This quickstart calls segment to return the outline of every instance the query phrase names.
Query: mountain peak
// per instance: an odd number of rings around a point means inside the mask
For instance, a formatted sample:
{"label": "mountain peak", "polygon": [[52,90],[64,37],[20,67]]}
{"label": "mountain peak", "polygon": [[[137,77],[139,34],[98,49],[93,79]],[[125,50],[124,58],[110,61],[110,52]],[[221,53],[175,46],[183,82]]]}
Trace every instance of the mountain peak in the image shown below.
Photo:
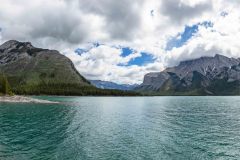
{"label": "mountain peak", "polygon": [[32,44],[29,42],[20,42],[16,40],[11,40],[7,41],[0,46],[1,51],[2,50],[9,49],[13,48],[11,49],[16,48],[25,47],[29,48],[33,48]]}
{"label": "mountain peak", "polygon": [[5,64],[13,62],[19,59],[19,58],[28,57],[36,56],[37,53],[41,51],[44,51],[44,49],[37,48],[33,47],[31,43],[29,42],[21,42],[14,40],[10,40],[0,45],[0,56],[1,54],[0,60],[0,64]]}
{"label": "mountain peak", "polygon": [[233,58],[229,58],[225,56],[220,54],[216,54],[213,58],[220,60],[228,60]]}
{"label": "mountain peak", "polygon": [[219,54],[215,54],[214,58],[215,57],[227,57]]}
{"label": "mountain peak", "polygon": [[236,65],[239,63],[240,63],[239,59],[231,58],[229,58],[225,56],[218,54],[217,54],[213,57],[206,57],[208,56],[198,58],[196,59],[184,61],[180,62],[179,66],[173,67],[174,71],[175,69],[179,70],[184,71],[190,72],[188,71],[198,71],[203,74],[204,74],[203,71],[207,68],[211,68],[211,69],[215,68],[228,67],[235,65]]}
{"label": "mountain peak", "polygon": [[219,54],[216,54],[216,55],[212,57],[210,56],[205,56],[193,59],[182,61],[180,62],[179,66],[183,65],[187,65],[195,63],[199,63],[197,62],[201,63],[215,60],[216,61],[223,58],[229,59],[229,58]]}

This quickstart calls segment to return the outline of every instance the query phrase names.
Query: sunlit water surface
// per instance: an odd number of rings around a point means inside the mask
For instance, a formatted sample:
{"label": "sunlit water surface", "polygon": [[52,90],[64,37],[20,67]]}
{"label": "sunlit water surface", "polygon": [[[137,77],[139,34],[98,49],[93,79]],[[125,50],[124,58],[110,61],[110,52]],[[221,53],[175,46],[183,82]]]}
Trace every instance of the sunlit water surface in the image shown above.
{"label": "sunlit water surface", "polygon": [[186,160],[191,159],[195,160],[208,159],[240,159],[240,97],[234,97],[37,97],[60,102],[59,104],[20,104],[0,103],[0,160],[71,160],[142,160],[172,160]]}

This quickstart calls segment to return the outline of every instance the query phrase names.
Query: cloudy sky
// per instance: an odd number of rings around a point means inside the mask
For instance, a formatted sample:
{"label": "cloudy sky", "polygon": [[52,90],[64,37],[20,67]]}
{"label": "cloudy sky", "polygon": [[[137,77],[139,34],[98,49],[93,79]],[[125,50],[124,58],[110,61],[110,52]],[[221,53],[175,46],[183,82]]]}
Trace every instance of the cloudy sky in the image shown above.
{"label": "cloudy sky", "polygon": [[96,79],[112,81],[119,83],[141,83],[144,75],[149,72],[158,72],[169,66],[177,65],[181,61],[196,58],[203,56],[213,56],[217,53],[231,57],[240,57],[240,1],[238,0],[122,0],[15,0],[0,0],[0,42],[2,43],[7,40],[14,39],[21,41],[30,41],[34,46],[45,48],[56,49],[71,59],[80,73],[89,79]]}

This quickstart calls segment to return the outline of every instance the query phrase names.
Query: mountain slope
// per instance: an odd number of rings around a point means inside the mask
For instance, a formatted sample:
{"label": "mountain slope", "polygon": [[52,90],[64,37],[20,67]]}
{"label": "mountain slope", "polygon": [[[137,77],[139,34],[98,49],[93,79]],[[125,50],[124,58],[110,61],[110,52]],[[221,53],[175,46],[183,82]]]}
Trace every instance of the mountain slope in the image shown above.
{"label": "mountain slope", "polygon": [[132,90],[138,86],[139,85],[133,85],[123,84],[119,84],[107,81],[95,80],[90,80],[91,84],[97,87],[97,88],[106,89],[114,89],[127,91]]}
{"label": "mountain slope", "polygon": [[46,93],[50,92],[58,94],[62,94],[63,90],[66,90],[63,92],[68,92],[72,88],[74,88],[74,86],[83,87],[91,86],[89,82],[82,76],[78,73],[73,64],[68,58],[61,54],[57,51],[53,50],[42,49],[33,47],[30,42],[20,42],[13,40],[9,40],[11,41],[6,42],[0,46],[0,71],[5,74],[12,88],[15,93],[24,93],[28,94]]}
{"label": "mountain slope", "polygon": [[177,67],[168,68],[162,72],[154,73],[150,73],[145,75],[143,83],[135,89],[138,91],[147,92],[162,95],[240,95],[240,59],[229,58],[221,55],[217,55],[213,57],[200,57],[202,58],[181,62]]}

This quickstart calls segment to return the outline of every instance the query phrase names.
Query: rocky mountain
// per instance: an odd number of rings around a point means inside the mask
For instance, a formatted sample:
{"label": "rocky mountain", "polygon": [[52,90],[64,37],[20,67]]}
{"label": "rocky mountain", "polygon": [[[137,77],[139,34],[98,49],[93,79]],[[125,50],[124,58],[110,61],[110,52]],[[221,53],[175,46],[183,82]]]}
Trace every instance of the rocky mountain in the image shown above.
{"label": "rocky mountain", "polygon": [[119,84],[112,82],[107,81],[95,80],[90,80],[91,84],[97,87],[97,88],[106,89],[114,89],[127,91],[132,90],[138,86],[137,84],[133,85],[125,84]]}
{"label": "rocky mountain", "polygon": [[213,57],[202,57],[197,59],[180,62],[180,65],[170,68],[168,68],[161,72],[155,73],[150,73],[145,75],[143,83],[135,89],[138,91],[147,92],[156,94],[161,95],[240,95],[240,59],[230,58],[218,54]]}
{"label": "rocky mountain", "polygon": [[27,42],[20,42],[13,40],[11,40],[6,42],[0,46],[0,72],[4,74],[7,78],[13,90],[17,93],[35,93],[39,92],[43,93],[52,92],[54,93],[69,92],[73,86],[91,86],[89,82],[82,76],[78,72],[75,68],[72,62],[66,57],[55,50],[51,50],[38,48],[33,47],[31,43]]}

